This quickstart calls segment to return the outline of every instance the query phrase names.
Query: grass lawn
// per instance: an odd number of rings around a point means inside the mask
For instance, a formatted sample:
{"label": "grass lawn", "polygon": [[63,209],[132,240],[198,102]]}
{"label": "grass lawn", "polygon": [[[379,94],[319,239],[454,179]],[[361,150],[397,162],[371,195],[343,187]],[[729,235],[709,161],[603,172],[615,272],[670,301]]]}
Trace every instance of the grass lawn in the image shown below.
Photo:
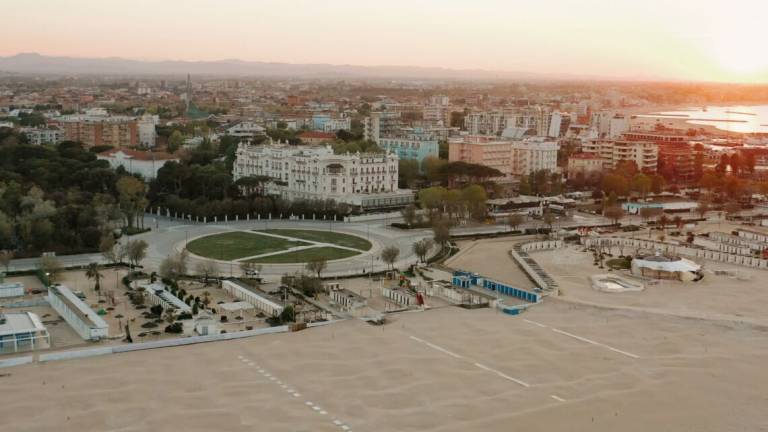
{"label": "grass lawn", "polygon": [[316,247],[308,249],[281,254],[258,258],[248,261],[251,262],[270,264],[293,263],[300,263],[307,262],[312,259],[320,257],[324,258],[329,261],[332,260],[346,258],[357,255],[360,253],[349,250],[330,247]]}
{"label": "grass lawn", "polygon": [[282,251],[295,246],[305,246],[309,243],[288,240],[246,232],[227,232],[229,233],[216,234],[204,237],[191,241],[188,245],[187,249],[194,254],[209,258],[224,260],[230,260],[267,253]]}
{"label": "grass lawn", "polygon": [[263,232],[306,240],[327,243],[352,248],[364,251],[370,250],[372,246],[370,242],[363,238],[353,235],[327,231],[306,230],[296,229],[270,229]]}

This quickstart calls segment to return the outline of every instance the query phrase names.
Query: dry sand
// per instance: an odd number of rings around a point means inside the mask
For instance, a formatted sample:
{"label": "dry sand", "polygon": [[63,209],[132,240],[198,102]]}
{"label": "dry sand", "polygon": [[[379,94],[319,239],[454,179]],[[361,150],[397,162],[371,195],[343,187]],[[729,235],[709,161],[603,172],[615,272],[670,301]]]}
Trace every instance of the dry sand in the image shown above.
{"label": "dry sand", "polygon": [[[245,340],[215,343],[5,369],[11,375],[0,377],[0,418],[6,431],[344,431],[334,420],[355,431],[574,431],[751,431],[768,429],[768,374],[764,366],[768,358],[767,332],[753,327],[648,315],[640,312],[603,310],[553,301],[536,307],[520,317],[505,316],[489,309],[471,311],[453,308],[397,315],[391,324],[377,328],[355,320],[297,333],[261,336]],[[557,331],[583,337],[599,346]]]}
{"label": "dry sand", "polygon": [[[612,307],[627,307],[660,313],[714,320],[743,321],[768,327],[768,315],[765,310],[768,305],[768,286],[765,281],[768,276],[768,271],[709,261],[704,261],[705,278],[698,282],[660,281],[656,284],[646,284],[646,289],[641,292],[611,293],[600,292],[593,289],[589,277],[596,274],[606,273],[607,269],[600,269],[593,265],[593,258],[591,253],[582,252],[582,246],[569,245],[556,251],[535,252],[531,255],[548,274],[556,280],[561,290],[561,298]],[[727,276],[716,276],[712,270],[730,270],[749,280],[741,280]],[[629,275],[628,271],[616,274]],[[614,247],[614,253],[618,253],[618,248]],[[630,253],[628,248],[623,252]]]}
{"label": "dry sand", "polygon": [[451,268],[475,272],[484,276],[508,283],[519,288],[526,289],[534,288],[535,284],[531,281],[512,259],[508,253],[516,242],[509,239],[491,239],[456,242],[461,251],[446,261],[445,265]]}

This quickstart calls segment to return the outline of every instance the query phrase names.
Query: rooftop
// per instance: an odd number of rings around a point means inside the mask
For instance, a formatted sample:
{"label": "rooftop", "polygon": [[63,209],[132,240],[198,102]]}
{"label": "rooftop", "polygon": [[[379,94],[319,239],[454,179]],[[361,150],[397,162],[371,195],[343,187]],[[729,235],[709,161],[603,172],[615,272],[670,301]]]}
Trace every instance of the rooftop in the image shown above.
{"label": "rooftop", "polygon": [[6,313],[0,314],[0,337],[8,335],[12,335],[20,333],[29,333],[39,331],[45,331],[46,329],[36,314],[29,312],[25,312],[23,313]]}
{"label": "rooftop", "polygon": [[119,158],[139,160],[149,161],[154,160],[177,160],[177,157],[168,153],[162,152],[155,152],[141,151],[124,148],[118,148],[105,151],[98,154],[99,157]]}

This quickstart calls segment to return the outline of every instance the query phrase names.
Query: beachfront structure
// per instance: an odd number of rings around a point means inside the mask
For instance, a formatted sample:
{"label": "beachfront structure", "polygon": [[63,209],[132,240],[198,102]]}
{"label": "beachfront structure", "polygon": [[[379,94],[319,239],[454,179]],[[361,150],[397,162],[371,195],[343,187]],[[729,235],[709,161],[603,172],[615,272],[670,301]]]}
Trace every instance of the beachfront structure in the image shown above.
{"label": "beachfront structure", "polygon": [[[0,283],[0,298],[11,297],[16,297],[25,295],[25,288],[23,283]],[[0,273],[0,280],[2,276]]]}
{"label": "beachfront structure", "polygon": [[603,168],[607,170],[615,169],[621,162],[625,161],[634,162],[639,170],[648,173],[656,173],[658,165],[658,145],[652,142],[644,141],[593,140],[588,140],[582,144],[582,152],[596,155],[603,159]]}
{"label": "beachfront structure", "polygon": [[475,273],[464,271],[454,271],[451,282],[454,286],[465,289],[470,289],[475,286],[479,287],[507,296],[513,297],[524,300],[531,303],[536,303],[541,302],[542,298],[540,293],[514,287],[502,282],[481,276]]}
{"label": "beachfront structure", "polygon": [[434,136],[422,133],[415,133],[402,136],[380,137],[378,144],[380,148],[386,151],[394,153],[402,160],[415,160],[421,163],[425,158],[430,157],[439,158],[439,142]]}
{"label": "beachfront structure", "polygon": [[701,270],[701,266],[690,260],[676,256],[664,256],[658,252],[653,255],[639,256],[633,259],[631,263],[631,271],[633,275],[661,279],[668,279],[684,281],[693,281],[700,280],[703,276]]}
{"label": "beachfront structure", "polygon": [[181,311],[191,313],[191,307],[168,290],[164,283],[155,283],[143,284],[138,287],[144,288],[146,294],[146,298],[149,303],[153,305],[160,305],[165,309],[172,309]]}
{"label": "beachfront structure", "polygon": [[337,287],[329,290],[329,297],[332,303],[337,305],[342,310],[346,311],[367,306],[367,299],[358,294],[343,288],[337,285]]}
{"label": "beachfront structure", "polygon": [[46,328],[36,314],[29,312],[22,313],[0,313],[0,353],[17,352],[21,350],[41,348],[46,348],[50,347],[50,336]]}
{"label": "beachfront structure", "polygon": [[229,280],[224,280],[222,283],[222,289],[234,297],[252,305],[258,310],[269,316],[278,316],[283,312],[284,308],[283,306],[269,299],[262,295],[258,294],[243,284]]}
{"label": "beachfront structure", "polygon": [[403,207],[413,201],[413,191],[398,189],[398,155],[374,153],[335,154],[330,146],[295,146],[283,144],[250,145],[242,142],[237,149],[233,172],[234,181],[246,177],[258,177],[272,179],[263,186],[266,194],[280,197],[291,201],[300,199],[311,200],[331,200],[367,209],[372,208]]}
{"label": "beachfront structure", "polygon": [[152,152],[127,149],[112,149],[98,154],[97,159],[107,161],[114,170],[118,167],[123,167],[127,172],[141,175],[147,182],[156,178],[159,170],[168,162],[180,162],[179,158],[164,152]]}
{"label": "beachfront structure", "polygon": [[206,311],[200,311],[198,315],[194,319],[194,329],[197,334],[201,336],[213,335],[218,334],[218,325],[213,318],[211,314]]}
{"label": "beachfront structure", "polygon": [[95,312],[66,286],[58,284],[49,287],[47,299],[52,308],[85,340],[91,340],[96,341],[107,337],[109,328],[108,324]]}

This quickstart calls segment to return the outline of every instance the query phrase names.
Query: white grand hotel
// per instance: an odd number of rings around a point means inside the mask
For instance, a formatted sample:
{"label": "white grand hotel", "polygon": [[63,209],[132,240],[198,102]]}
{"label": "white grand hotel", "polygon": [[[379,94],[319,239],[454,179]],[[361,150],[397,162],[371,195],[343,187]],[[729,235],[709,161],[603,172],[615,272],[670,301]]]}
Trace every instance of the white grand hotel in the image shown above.
{"label": "white grand hotel", "polygon": [[333,200],[365,209],[371,209],[403,206],[413,201],[413,191],[405,189],[398,189],[398,156],[390,153],[371,153],[335,154],[330,146],[295,146],[284,144],[275,144],[253,145],[242,143],[237,149],[233,172],[234,180],[251,176],[264,176],[273,179],[265,185],[265,194],[277,196],[290,200],[305,199]]}

